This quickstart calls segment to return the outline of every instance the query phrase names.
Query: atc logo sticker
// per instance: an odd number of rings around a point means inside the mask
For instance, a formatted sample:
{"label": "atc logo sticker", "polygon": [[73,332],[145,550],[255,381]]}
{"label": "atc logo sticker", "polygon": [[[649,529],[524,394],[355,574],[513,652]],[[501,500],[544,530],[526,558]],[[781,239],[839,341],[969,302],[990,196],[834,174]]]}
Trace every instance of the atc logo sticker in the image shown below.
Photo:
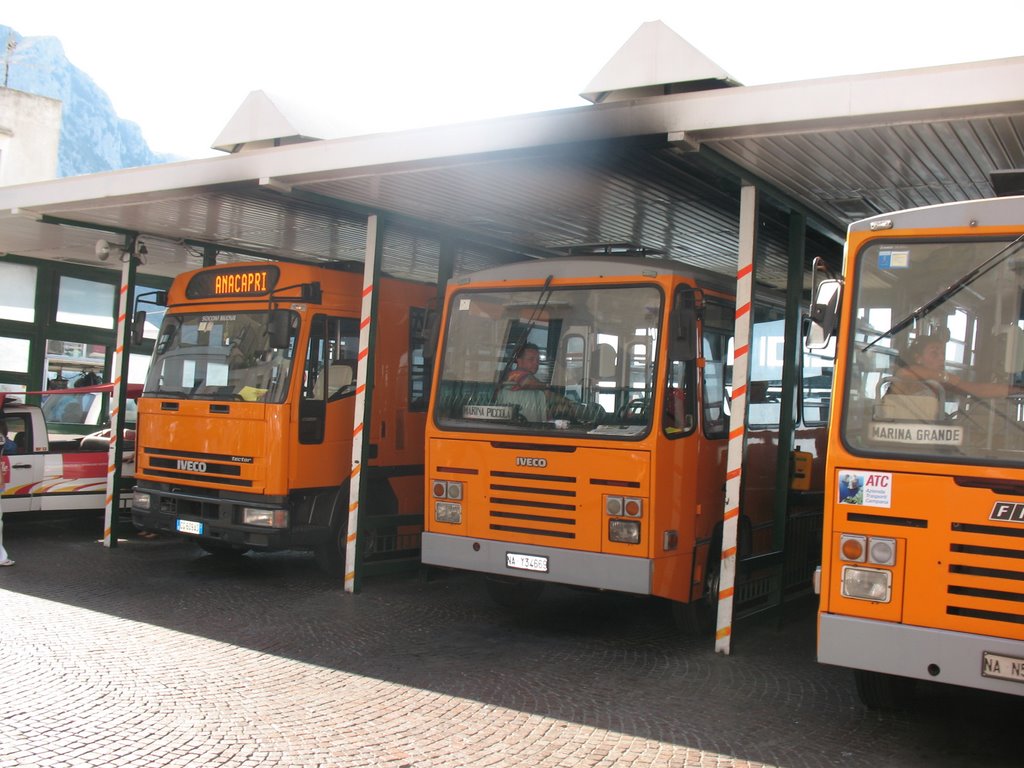
{"label": "atc logo sticker", "polygon": [[873,472],[861,472],[846,470],[839,470],[838,504],[889,508],[891,504],[892,478],[891,473]]}

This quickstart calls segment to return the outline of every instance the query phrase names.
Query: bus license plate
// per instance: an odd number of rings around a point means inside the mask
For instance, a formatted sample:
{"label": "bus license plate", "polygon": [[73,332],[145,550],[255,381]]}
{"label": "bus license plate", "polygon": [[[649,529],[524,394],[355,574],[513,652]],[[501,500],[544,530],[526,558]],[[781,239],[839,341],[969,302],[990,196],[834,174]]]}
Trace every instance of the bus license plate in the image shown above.
{"label": "bus license plate", "polygon": [[202,522],[180,519],[176,520],[176,529],[178,532],[198,535],[202,535],[204,526]]}
{"label": "bus license plate", "polygon": [[530,571],[548,573],[548,558],[545,556],[539,556],[507,552],[506,555],[508,568]]}
{"label": "bus license plate", "polygon": [[1024,683],[1024,659],[1015,657],[1006,656],[986,651],[983,653],[982,676],[1020,682]]}

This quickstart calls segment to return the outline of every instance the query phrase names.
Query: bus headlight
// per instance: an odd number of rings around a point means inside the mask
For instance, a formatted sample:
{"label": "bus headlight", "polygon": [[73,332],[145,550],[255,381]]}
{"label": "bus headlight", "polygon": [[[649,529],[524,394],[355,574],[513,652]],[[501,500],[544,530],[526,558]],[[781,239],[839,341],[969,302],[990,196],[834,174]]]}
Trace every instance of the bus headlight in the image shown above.
{"label": "bus headlight", "polygon": [[288,511],[284,509],[262,509],[242,507],[241,512],[242,523],[248,525],[252,525],[275,528],[288,528]]}
{"label": "bus headlight", "polygon": [[842,570],[842,595],[846,597],[884,603],[891,602],[892,575],[889,571],[849,566],[844,566]]}
{"label": "bus headlight", "polygon": [[632,544],[640,544],[640,521],[633,519],[626,519],[617,517],[609,518],[609,540],[613,542]]}
{"label": "bus headlight", "polygon": [[462,503],[439,501],[434,501],[434,513],[435,521],[443,523],[457,524],[461,524],[462,520]]}
{"label": "bus headlight", "polygon": [[132,500],[132,507],[149,511],[151,508],[151,497],[148,493],[144,493],[139,491],[133,491]]}

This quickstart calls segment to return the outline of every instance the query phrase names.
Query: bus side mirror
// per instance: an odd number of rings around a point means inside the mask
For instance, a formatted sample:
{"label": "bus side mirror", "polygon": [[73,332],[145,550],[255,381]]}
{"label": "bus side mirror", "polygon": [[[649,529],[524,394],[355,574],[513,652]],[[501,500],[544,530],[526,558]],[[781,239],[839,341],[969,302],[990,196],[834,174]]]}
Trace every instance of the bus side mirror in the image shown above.
{"label": "bus side mirror", "polygon": [[807,349],[822,349],[828,346],[837,329],[842,285],[839,279],[826,279],[817,285],[813,302],[809,310],[809,316],[811,323],[807,333],[805,345]]}
{"label": "bus side mirror", "polygon": [[289,312],[286,310],[272,310],[269,315],[267,331],[268,335],[269,347],[276,349],[283,349],[289,346],[291,335],[291,330]]}
{"label": "bus side mirror", "polygon": [[303,301],[315,304],[323,304],[323,299],[322,288],[320,282],[316,281],[307,284],[303,284],[301,288],[301,296]]}
{"label": "bus side mirror", "polygon": [[137,310],[133,316],[131,330],[131,341],[133,345],[137,345],[141,344],[144,338],[146,313],[144,310]]}

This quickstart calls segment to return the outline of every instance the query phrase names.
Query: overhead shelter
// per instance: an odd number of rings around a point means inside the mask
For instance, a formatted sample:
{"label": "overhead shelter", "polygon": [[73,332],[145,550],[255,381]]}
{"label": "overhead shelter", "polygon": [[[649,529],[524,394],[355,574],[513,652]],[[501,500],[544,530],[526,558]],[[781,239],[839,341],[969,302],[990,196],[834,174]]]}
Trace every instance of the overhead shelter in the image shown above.
{"label": "overhead shelter", "polygon": [[[529,256],[555,256],[583,243],[628,244],[719,271],[733,272],[738,239],[738,188],[752,182],[788,207],[805,209],[812,229],[810,250],[837,242],[850,221],[876,212],[991,195],[990,172],[1024,165],[1024,98],[1019,87],[1024,68],[1023,58],[752,87],[734,86],[688,91],[678,84],[662,84],[664,93],[617,100],[606,96],[588,106],[443,127],[299,143],[205,159],[0,188],[0,251],[38,258],[94,264],[95,233],[66,223],[142,235],[150,253],[140,272],[171,276],[198,264],[203,247],[231,253],[310,261],[363,258],[362,220],[370,212],[386,215],[390,221]],[[784,283],[785,242],[765,242],[768,268],[761,279]],[[406,243],[406,267],[421,270],[424,258]],[[724,83],[698,70],[701,82]],[[587,89],[592,98],[601,85],[596,81]]]}

